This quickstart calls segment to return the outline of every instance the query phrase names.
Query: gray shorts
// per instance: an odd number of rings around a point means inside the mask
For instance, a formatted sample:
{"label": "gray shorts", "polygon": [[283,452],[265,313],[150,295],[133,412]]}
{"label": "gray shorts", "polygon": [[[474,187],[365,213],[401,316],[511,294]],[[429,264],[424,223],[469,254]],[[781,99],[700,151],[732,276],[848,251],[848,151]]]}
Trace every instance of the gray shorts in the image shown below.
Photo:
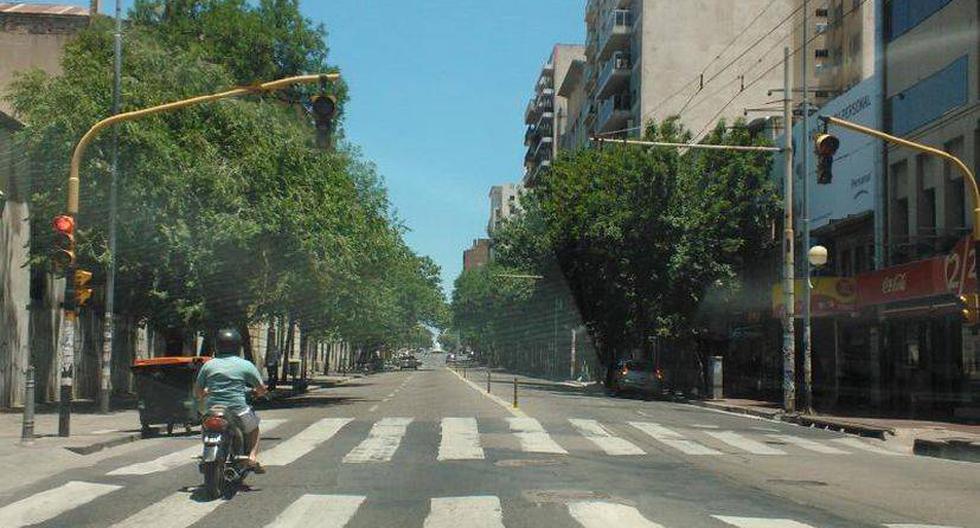
{"label": "gray shorts", "polygon": [[244,432],[246,433],[250,433],[254,431],[259,427],[260,419],[251,407],[247,407],[243,409],[235,409],[235,414],[236,414]]}

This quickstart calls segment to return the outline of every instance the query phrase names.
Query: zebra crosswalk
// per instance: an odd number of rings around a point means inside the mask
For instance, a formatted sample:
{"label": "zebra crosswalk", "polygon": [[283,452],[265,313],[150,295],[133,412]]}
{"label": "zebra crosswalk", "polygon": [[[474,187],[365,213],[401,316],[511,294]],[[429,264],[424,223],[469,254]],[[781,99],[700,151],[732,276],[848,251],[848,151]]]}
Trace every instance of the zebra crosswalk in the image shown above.
{"label": "zebra crosswalk", "polygon": [[[892,456],[899,454],[855,437],[816,439],[787,434],[671,426],[649,421],[632,421],[625,423],[603,423],[595,419],[573,418],[548,424],[551,432],[534,417],[517,417],[479,420],[475,417],[444,417],[438,423],[438,445],[435,449],[437,462],[468,461],[486,461],[487,449],[510,450],[533,454],[568,455],[571,450],[591,449],[590,453],[616,457],[658,456],[657,448],[697,456],[757,455],[764,456],[807,455],[845,456],[860,452]],[[364,429],[351,426],[356,419],[331,417],[318,420],[292,435],[263,449],[261,459],[267,467],[287,466],[307,456],[319,447],[345,435],[363,435]],[[354,438],[358,443],[341,458],[343,464],[367,464],[392,462],[405,438],[435,424],[417,421],[410,417],[385,417],[373,422],[367,436]],[[109,471],[108,476],[148,475],[173,469],[192,462],[200,453],[200,447],[195,443],[190,446],[146,461],[129,464]],[[283,425],[285,420],[265,420],[263,434]],[[484,443],[485,435],[491,435],[498,440],[488,448]],[[576,436],[585,441],[575,441]]]}
{"label": "zebra crosswalk", "polygon": [[[686,520],[679,522],[677,512],[673,513],[670,522],[630,504],[598,500],[564,502],[546,525],[591,528],[678,528],[686,526],[704,526],[746,528],[820,528],[820,524],[811,521],[780,517],[741,516],[707,511],[690,511],[683,514]],[[422,528],[506,528],[511,519],[524,526],[520,511],[527,506],[519,497],[505,502],[495,495],[429,497],[425,516],[421,523]],[[297,528],[310,526],[313,519],[319,528],[345,528],[362,513],[375,507],[390,511],[390,507],[381,500],[374,502],[368,495],[306,493],[293,498],[281,511],[267,513],[272,520],[263,525],[267,528]],[[72,481],[60,487],[28,498],[0,509],[0,527],[19,528],[49,521],[64,513],[117,490],[121,486]],[[141,527],[186,528],[199,523],[203,525],[219,525],[217,517],[232,503],[223,501],[197,502],[185,493],[176,493],[139,510],[113,525],[112,528]],[[936,525],[883,523],[883,528],[957,528]],[[418,519],[393,519],[398,526],[418,526]],[[409,512],[414,508],[400,500],[397,510]]]}

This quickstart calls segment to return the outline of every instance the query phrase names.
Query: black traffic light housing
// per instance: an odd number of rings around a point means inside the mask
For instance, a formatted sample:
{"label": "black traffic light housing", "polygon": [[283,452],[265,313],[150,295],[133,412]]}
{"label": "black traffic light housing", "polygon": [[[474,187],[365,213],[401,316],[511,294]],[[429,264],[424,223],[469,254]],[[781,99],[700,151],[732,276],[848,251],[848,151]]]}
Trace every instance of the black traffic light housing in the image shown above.
{"label": "black traffic light housing", "polygon": [[331,136],[333,125],[333,120],[336,113],[337,103],[337,98],[331,95],[321,94],[310,97],[311,109],[317,131],[317,137],[318,145],[322,148],[329,148],[331,141]]}
{"label": "black traffic light housing", "polygon": [[834,157],[840,145],[840,141],[836,136],[826,133],[817,134],[815,141],[815,150],[818,158],[817,171],[817,183],[825,185],[831,183],[833,177],[832,168]]}
{"label": "black traffic light housing", "polygon": [[67,215],[60,215],[53,218],[52,225],[55,235],[54,247],[52,254],[52,260],[57,271],[67,271],[73,268],[76,262],[76,254],[74,233],[75,227],[74,217]]}

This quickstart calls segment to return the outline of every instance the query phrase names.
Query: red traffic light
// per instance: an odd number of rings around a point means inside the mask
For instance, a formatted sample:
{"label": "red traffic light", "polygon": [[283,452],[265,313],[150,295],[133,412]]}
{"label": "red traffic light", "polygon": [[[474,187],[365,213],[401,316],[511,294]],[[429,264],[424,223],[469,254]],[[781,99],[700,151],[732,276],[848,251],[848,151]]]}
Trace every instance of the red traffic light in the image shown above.
{"label": "red traffic light", "polygon": [[52,224],[54,230],[61,234],[72,235],[74,231],[75,225],[73,217],[66,215],[59,215],[54,218]]}

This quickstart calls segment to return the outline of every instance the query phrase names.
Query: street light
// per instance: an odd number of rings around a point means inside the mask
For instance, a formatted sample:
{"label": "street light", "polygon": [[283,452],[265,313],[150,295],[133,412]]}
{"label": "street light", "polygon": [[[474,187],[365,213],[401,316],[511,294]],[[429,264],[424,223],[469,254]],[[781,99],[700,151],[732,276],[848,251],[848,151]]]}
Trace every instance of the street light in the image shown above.
{"label": "street light", "polygon": [[811,265],[817,268],[823,267],[828,262],[828,252],[827,248],[821,245],[817,245],[810,248],[808,252],[808,258]]}

